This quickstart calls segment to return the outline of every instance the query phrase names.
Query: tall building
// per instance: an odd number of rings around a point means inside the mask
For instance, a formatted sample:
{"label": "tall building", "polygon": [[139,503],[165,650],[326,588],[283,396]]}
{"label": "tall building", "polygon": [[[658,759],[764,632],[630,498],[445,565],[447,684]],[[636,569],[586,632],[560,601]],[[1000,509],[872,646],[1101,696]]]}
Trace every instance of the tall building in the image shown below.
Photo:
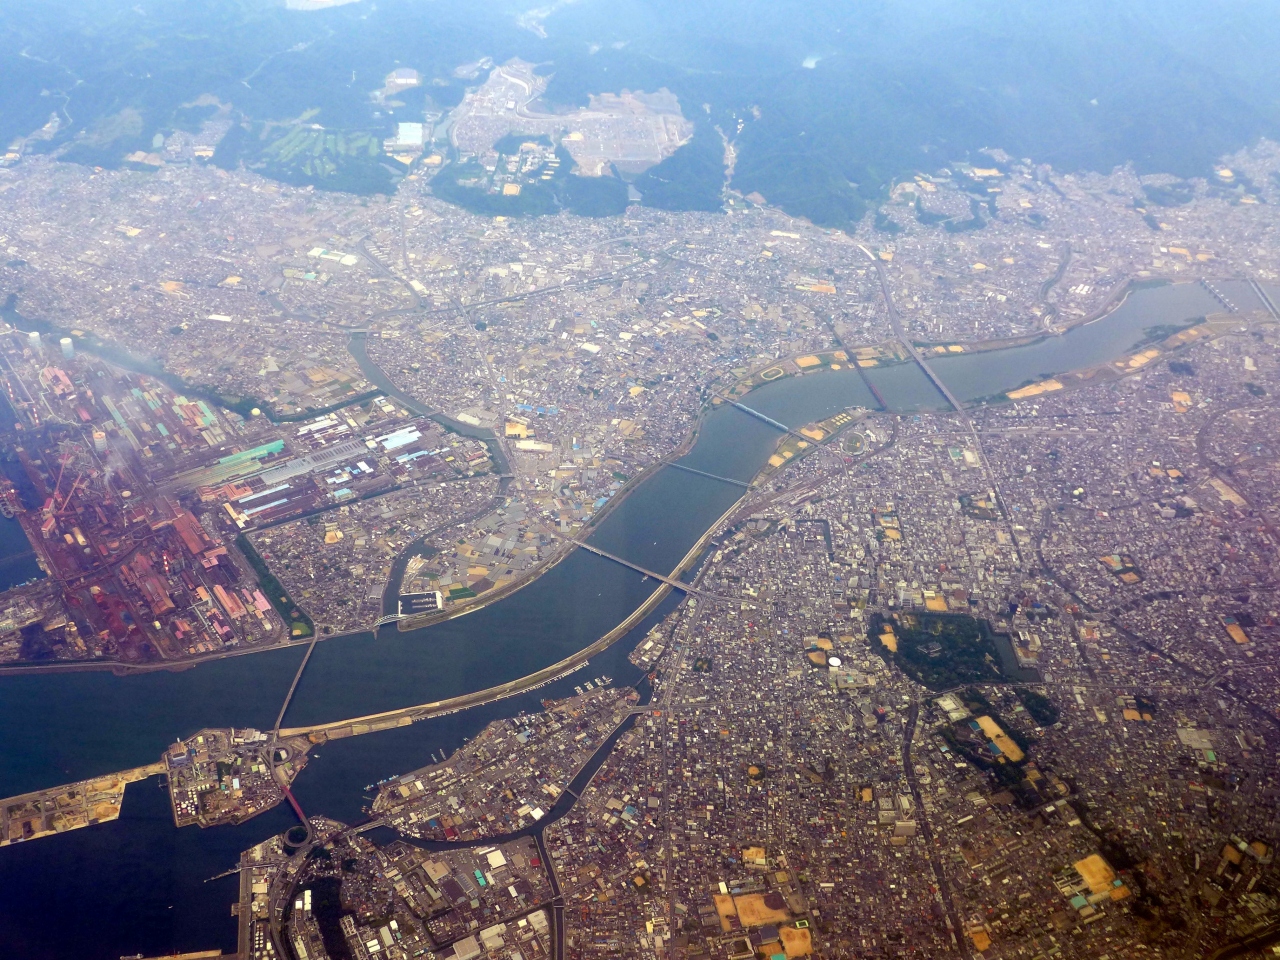
{"label": "tall building", "polygon": [[41,334],[37,331],[28,332],[28,346],[35,352],[41,352],[42,347],[41,340]]}
{"label": "tall building", "polygon": [[60,341],[61,352],[64,358],[71,359],[75,356],[75,348],[73,340],[69,337],[63,337]]}

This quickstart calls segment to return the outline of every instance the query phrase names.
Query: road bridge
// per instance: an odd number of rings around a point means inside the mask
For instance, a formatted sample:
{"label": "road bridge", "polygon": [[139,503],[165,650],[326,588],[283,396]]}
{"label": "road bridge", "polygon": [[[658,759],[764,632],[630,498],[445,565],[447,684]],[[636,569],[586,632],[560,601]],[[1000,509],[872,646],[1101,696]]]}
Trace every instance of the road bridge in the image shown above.
{"label": "road bridge", "polygon": [[314,829],[308,818],[304,814],[298,802],[287,785],[281,785],[281,789],[284,795],[300,822],[307,832],[307,843],[313,839]]}
{"label": "road bridge", "polygon": [[302,675],[319,639],[319,634],[316,632],[296,672],[293,680],[280,709],[272,732],[278,737],[280,728],[288,706],[295,692]]}
{"label": "road bridge", "polygon": [[1235,313],[1239,310],[1234,303],[1230,300],[1212,283],[1208,279],[1201,278],[1199,282],[1204,289],[1208,292],[1224,307],[1231,313]]}
{"label": "road bridge", "polygon": [[732,406],[788,434],[792,432],[791,428],[742,403],[735,400],[729,400]]}
{"label": "road bridge", "polygon": [[573,543],[587,551],[610,560],[662,582],[687,594],[697,595],[700,591],[685,582],[662,575],[581,540],[567,538]]}
{"label": "road bridge", "polygon": [[686,466],[677,462],[669,462],[667,466],[696,475],[746,488],[751,487],[748,482],[735,479],[714,474]]}
{"label": "road bridge", "polygon": [[963,405],[952,393],[948,387],[929,365],[903,330],[900,317],[893,300],[883,262],[864,246],[859,245],[859,249],[872,261],[877,271],[888,313],[890,324],[898,340],[905,348],[911,357],[951,406],[958,412],[963,413]]}
{"label": "road bridge", "polygon": [[1249,282],[1253,290],[1267,309],[1275,319],[1280,320],[1280,312],[1271,297],[1261,285],[1254,279],[1250,279]]}

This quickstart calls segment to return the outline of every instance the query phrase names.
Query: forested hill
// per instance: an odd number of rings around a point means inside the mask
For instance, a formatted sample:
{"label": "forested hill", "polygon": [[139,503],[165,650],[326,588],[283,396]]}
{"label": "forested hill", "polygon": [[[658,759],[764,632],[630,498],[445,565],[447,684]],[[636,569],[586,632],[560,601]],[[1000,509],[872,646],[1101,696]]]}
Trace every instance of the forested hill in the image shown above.
{"label": "forested hill", "polygon": [[[636,184],[647,203],[673,209],[717,209],[723,180],[723,136],[737,148],[733,186],[824,225],[843,227],[857,220],[896,176],[941,167],[991,146],[1066,170],[1134,163],[1140,171],[1192,176],[1206,173],[1215,157],[1265,135],[1280,136],[1280,19],[1264,0],[1142,0],[1056,4],[922,0],[702,0],[583,0],[531,14],[540,0],[444,3],[427,0],[366,0],[325,11],[298,13],[266,0],[10,0],[0,6],[0,140],[7,144],[59,116],[60,130],[29,149],[57,150],[66,160],[116,166],[130,151],[151,149],[157,134],[201,121],[200,109],[182,106],[207,93],[231,104],[248,125],[308,118],[353,143],[385,136],[400,117],[378,108],[369,95],[395,66],[413,66],[429,81],[405,111],[452,107],[469,81],[454,74],[459,65],[489,57],[498,63],[518,55],[552,77],[545,100],[565,106],[584,104],[590,93],[666,87],[676,93],[697,131],[692,141]],[[389,190],[391,175],[352,169],[335,183]]]}

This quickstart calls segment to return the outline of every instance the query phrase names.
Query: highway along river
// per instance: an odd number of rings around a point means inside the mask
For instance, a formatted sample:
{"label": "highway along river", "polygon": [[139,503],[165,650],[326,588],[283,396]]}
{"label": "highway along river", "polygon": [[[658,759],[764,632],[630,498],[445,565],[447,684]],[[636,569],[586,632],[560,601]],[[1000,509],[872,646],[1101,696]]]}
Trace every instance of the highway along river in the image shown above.
{"label": "highway along river", "polygon": [[[241,850],[287,828],[293,815],[283,806],[240,827],[175,830],[165,794],[154,779],[129,786],[120,820],[0,850],[0,947],[30,960],[76,956],[83,960],[212,948],[235,950],[234,877],[206,884],[204,880],[233,866]],[[342,719],[456,696],[529,674],[585,648],[620,623],[655,590],[653,579],[581,549],[523,590],[475,613],[404,634],[393,627],[318,643],[285,717],[285,727]],[[118,676],[103,672],[0,676],[0,797],[153,762],[171,741],[208,725],[271,728],[305,650],[297,647],[207,663],[185,671]],[[360,819],[364,785],[429,763],[431,752],[452,750],[493,718],[537,709],[540,698],[571,695],[576,684],[606,675],[625,685],[640,678],[625,658],[646,630],[681,600],[674,593],[634,631],[574,674],[539,690],[491,705],[409,726],[320,745],[294,789],[304,809],[350,822]],[[969,401],[1018,386],[1031,377],[1088,366],[1123,355],[1158,324],[1180,325],[1224,307],[1199,284],[1138,290],[1110,316],[1059,337],[1017,348],[938,359],[934,368],[958,397]],[[742,492],[741,486],[669,467],[654,474],[609,514],[589,542],[650,570],[667,573]],[[746,482],[761,468],[780,437],[776,428],[727,405],[709,414],[683,466]],[[858,372],[842,369],[777,381],[749,394],[749,406],[793,428],[853,406],[878,406]],[[907,411],[945,407],[945,402],[916,366],[905,364],[868,371],[871,381],[892,409]],[[1226,293],[1244,310],[1254,305],[1243,282]]]}

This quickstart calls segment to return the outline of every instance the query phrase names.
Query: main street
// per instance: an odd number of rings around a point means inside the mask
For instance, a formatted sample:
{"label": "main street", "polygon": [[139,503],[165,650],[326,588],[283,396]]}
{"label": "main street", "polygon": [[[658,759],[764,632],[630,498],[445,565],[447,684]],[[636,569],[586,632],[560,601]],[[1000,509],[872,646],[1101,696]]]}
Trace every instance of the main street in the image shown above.
{"label": "main street", "polygon": [[913,702],[907,716],[902,748],[902,764],[915,807],[915,815],[920,827],[937,888],[957,949],[966,960],[972,960],[972,954],[952,898],[951,890],[937,852],[938,847],[927,817],[917,777],[911,759],[911,747],[919,715],[919,700]]}

